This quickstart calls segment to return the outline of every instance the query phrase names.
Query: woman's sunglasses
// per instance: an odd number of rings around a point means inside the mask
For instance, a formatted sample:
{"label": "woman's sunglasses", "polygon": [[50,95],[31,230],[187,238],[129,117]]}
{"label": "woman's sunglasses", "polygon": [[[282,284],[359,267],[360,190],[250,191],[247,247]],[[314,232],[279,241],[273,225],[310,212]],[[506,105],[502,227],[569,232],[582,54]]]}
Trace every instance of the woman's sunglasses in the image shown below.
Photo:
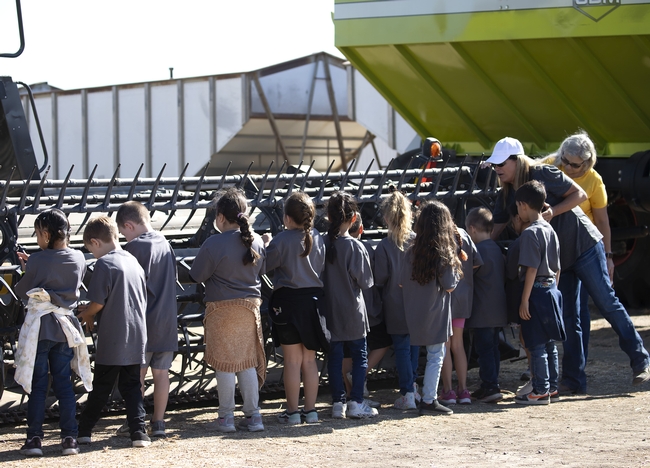
{"label": "woman's sunglasses", "polygon": [[508,160],[515,160],[517,159],[517,155],[511,155],[503,162],[499,164],[496,164],[492,163],[492,166],[501,168],[502,167],[506,164]]}
{"label": "woman's sunglasses", "polygon": [[582,161],[581,163],[573,163],[569,161],[563,156],[561,158],[563,165],[573,167],[571,168],[578,169],[582,167],[586,161]]}

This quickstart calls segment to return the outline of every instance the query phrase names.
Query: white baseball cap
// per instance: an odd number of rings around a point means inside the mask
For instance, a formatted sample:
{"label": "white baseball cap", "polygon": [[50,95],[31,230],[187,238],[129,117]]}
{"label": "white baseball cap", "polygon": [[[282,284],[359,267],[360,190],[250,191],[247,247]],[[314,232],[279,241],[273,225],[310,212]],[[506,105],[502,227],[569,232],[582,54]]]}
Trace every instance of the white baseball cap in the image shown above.
{"label": "white baseball cap", "polygon": [[486,163],[495,164],[500,164],[506,161],[510,156],[517,155],[523,155],[525,154],[523,146],[519,140],[509,137],[505,137],[497,142],[492,152],[491,156],[487,159]]}

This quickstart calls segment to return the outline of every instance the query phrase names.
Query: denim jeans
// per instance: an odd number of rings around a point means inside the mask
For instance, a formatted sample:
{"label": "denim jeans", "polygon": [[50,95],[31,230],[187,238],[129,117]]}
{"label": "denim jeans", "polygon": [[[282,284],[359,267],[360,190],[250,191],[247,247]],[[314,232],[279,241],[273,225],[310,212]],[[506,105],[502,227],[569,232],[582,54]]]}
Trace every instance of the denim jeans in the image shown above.
{"label": "denim jeans", "polygon": [[391,334],[393,342],[395,355],[395,362],[398,374],[400,394],[404,395],[409,392],[413,392],[415,382],[417,378],[417,372],[420,346],[410,346],[410,335],[405,335]]}
{"label": "denim jeans", "polygon": [[29,397],[27,411],[27,421],[28,425],[27,434],[28,440],[37,435],[41,440],[44,436],[42,428],[45,415],[45,403],[48,391],[49,375],[52,374],[52,388],[59,402],[59,410],[60,418],[59,423],[62,439],[68,436],[77,437],[76,406],[76,401],[71,379],[71,361],[75,352],[64,342],[58,342],[47,340],[42,340],[38,343],[32,378],[32,391]]}
{"label": "denim jeans", "polygon": [[531,368],[533,388],[537,394],[543,394],[548,393],[550,389],[557,389],[558,385],[558,374],[559,370],[558,355],[556,345],[554,341],[550,341],[545,344],[529,347],[528,350],[531,356]]}
{"label": "denim jeans", "polygon": [[585,365],[588,358],[588,349],[591,323],[591,319],[588,302],[589,298],[589,294],[585,285],[581,283],[579,298],[579,313],[582,332],[582,339],[585,361]]}
{"label": "denim jeans", "polygon": [[342,368],[344,353],[343,347],[346,342],[349,349],[352,357],[352,386],[350,399],[359,403],[363,402],[363,391],[367,367],[367,352],[366,337],[359,339],[345,342],[341,341],[332,341],[330,344],[330,351],[328,361],[328,373],[330,388],[332,395],[332,402],[346,402],[345,388],[343,383]]}
{"label": "denim jeans", "polygon": [[570,268],[561,273],[559,286],[564,298],[564,306],[563,315],[567,337],[564,343],[564,354],[562,362],[562,383],[573,390],[586,392],[585,356],[582,336],[583,332],[579,314],[579,297],[581,282],[585,286],[594,303],[602,315],[610,324],[619,337],[619,346],[629,357],[633,372],[639,372],[650,365],[650,357],[626,310],[617,298],[609,280],[603,244],[600,242],[582,254]]}
{"label": "denim jeans", "polygon": [[444,361],[445,353],[445,343],[439,343],[441,344],[429,345],[426,346],[427,354],[427,358],[422,391],[422,399],[425,403],[430,404],[437,399],[437,390],[440,378],[442,366]]}
{"label": "denim jeans", "polygon": [[499,389],[499,383],[498,379],[500,368],[500,361],[499,338],[500,328],[489,327],[491,328],[477,328],[473,330],[473,341],[475,349],[478,355],[479,372],[479,376],[481,380],[481,388],[488,390],[495,390]]}
{"label": "denim jeans", "polygon": [[109,366],[96,363],[93,380],[93,389],[90,393],[85,407],[82,412],[79,419],[79,436],[91,436],[92,430],[99,419],[103,408],[107,403],[117,379],[118,381],[118,389],[125,403],[127,420],[131,434],[139,431],[145,433],[145,413],[142,396],[140,378],[140,364],[124,366]]}

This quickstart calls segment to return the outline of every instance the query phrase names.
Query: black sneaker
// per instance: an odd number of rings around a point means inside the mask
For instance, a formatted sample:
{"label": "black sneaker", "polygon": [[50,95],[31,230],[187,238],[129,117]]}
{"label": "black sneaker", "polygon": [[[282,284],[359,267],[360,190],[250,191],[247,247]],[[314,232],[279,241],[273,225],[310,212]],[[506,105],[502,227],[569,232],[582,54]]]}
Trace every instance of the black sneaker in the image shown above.
{"label": "black sneaker", "polygon": [[43,456],[41,439],[37,436],[35,436],[27,440],[25,444],[21,447],[20,452],[22,454],[28,456],[40,457]]}
{"label": "black sneaker", "polygon": [[551,403],[555,403],[560,401],[560,394],[559,390],[555,388],[551,388],[549,392],[549,396],[550,400]]}
{"label": "black sneaker", "polygon": [[423,401],[420,402],[419,407],[419,414],[422,415],[431,414],[435,414],[452,415],[453,411],[439,403],[437,400],[433,400],[433,403],[428,404]]}
{"label": "black sneaker", "polygon": [[151,445],[151,440],[148,435],[143,432],[138,431],[131,434],[132,447],[146,447]]}
{"label": "black sneaker", "polygon": [[80,450],[76,439],[72,436],[68,436],[63,439],[61,444],[62,446],[62,455],[74,455],[79,454]]}
{"label": "black sneaker", "polygon": [[499,388],[493,389],[487,389],[482,387],[477,390],[470,395],[475,400],[487,403],[495,403],[502,400],[503,396],[501,393]]}

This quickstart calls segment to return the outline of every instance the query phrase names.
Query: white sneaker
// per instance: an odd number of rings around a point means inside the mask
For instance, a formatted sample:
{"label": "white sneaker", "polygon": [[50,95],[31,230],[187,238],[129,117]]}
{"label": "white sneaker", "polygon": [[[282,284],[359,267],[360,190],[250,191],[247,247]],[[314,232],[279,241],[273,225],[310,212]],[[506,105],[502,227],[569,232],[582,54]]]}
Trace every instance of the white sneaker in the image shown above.
{"label": "white sneaker", "polygon": [[532,392],[533,390],[533,385],[532,380],[529,380],[528,382],[519,388],[518,388],[516,392],[516,396],[521,396],[526,395]]}
{"label": "white sneaker", "polygon": [[254,413],[254,414],[241,420],[238,425],[240,429],[244,430],[248,430],[250,432],[259,432],[264,431],[264,428],[262,416],[258,413]]}
{"label": "white sneaker", "polygon": [[417,405],[415,401],[415,396],[413,392],[407,392],[405,395],[401,395],[398,399],[395,400],[394,404],[394,408],[402,410],[417,409]]}
{"label": "white sneaker", "polygon": [[365,398],[363,399],[364,403],[365,403],[372,408],[379,408],[381,407],[381,403],[377,401],[372,400]]}
{"label": "white sneaker", "polygon": [[378,416],[378,411],[374,408],[369,407],[365,402],[359,403],[355,401],[350,401],[348,404],[348,410],[347,414],[349,418],[359,419],[364,418],[372,418]]}
{"label": "white sneaker", "polygon": [[421,395],[419,392],[419,387],[417,383],[415,383],[413,384],[414,390],[414,398],[416,403],[418,403],[422,400]]}
{"label": "white sneaker", "polygon": [[346,403],[340,402],[334,402],[332,406],[332,418],[337,419],[343,419],[346,417],[347,407]]}

